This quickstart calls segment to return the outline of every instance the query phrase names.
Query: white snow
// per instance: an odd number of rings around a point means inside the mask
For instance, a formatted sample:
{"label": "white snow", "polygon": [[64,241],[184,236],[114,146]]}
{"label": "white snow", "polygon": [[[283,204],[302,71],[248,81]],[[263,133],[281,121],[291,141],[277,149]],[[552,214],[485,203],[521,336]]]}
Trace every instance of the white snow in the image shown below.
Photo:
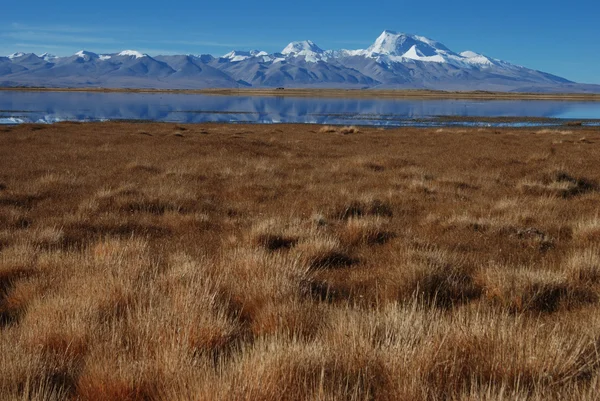
{"label": "white snow", "polygon": [[231,56],[230,59],[232,62],[241,61],[242,61],[251,57],[247,56],[235,55],[237,56]]}
{"label": "white snow", "polygon": [[313,42],[309,40],[302,41],[292,42],[285,47],[281,53],[285,55],[298,53],[303,52],[311,52],[319,54],[322,54],[324,51],[320,48]]}
{"label": "white snow", "polygon": [[366,51],[366,56],[372,57],[376,54],[382,55],[401,56],[405,52],[401,50],[403,44],[413,38],[408,35],[387,30],[386,29]]}
{"label": "white snow", "polygon": [[132,50],[125,50],[119,53],[118,52],[118,56],[129,56],[137,58],[142,58],[148,56],[138,51]]}
{"label": "white snow", "polygon": [[481,55],[472,51],[465,51],[460,53],[461,56],[467,58],[472,58],[481,56]]}
{"label": "white snow", "polygon": [[375,59],[379,62],[388,63],[405,62],[412,60],[426,62],[444,63],[461,64],[462,57],[454,53],[441,43],[423,36],[394,32],[396,31],[385,30],[368,49],[348,50],[344,50],[334,53],[340,57],[357,56],[361,56]]}
{"label": "white snow", "polygon": [[57,56],[50,54],[46,52],[38,56],[46,61],[50,61],[58,58]]}
{"label": "white snow", "polygon": [[430,62],[434,62],[443,63],[447,61],[443,56],[439,54],[434,56],[425,56],[422,52],[417,49],[417,45],[413,45],[407,52],[402,55],[402,57],[414,60]]}
{"label": "white snow", "polygon": [[243,53],[247,53],[245,52],[236,51],[232,51],[222,56],[222,58],[228,59],[232,61],[233,62],[238,61],[242,61],[248,58],[249,58],[249,54],[240,54]]}
{"label": "white snow", "polygon": [[8,56],[9,59],[12,59],[21,57],[25,55],[25,53],[19,52],[15,53],[14,53]]}
{"label": "white snow", "polygon": [[98,55],[92,52],[82,50],[78,52],[74,54],[74,55],[87,61],[98,58]]}
{"label": "white snow", "polygon": [[281,53],[282,54],[288,57],[304,57],[306,62],[317,62],[321,60],[327,60],[331,52],[326,52],[320,48],[313,42],[309,40],[304,41],[292,42],[285,47]]}
{"label": "white snow", "polygon": [[242,61],[251,58],[258,57],[262,57],[265,62],[271,60],[267,52],[263,51],[256,50],[246,51],[235,50],[225,54],[222,58],[228,59],[233,62]]}
{"label": "white snow", "polygon": [[334,58],[341,57],[361,56],[365,56],[366,54],[366,49],[350,50],[342,49],[344,50],[335,51],[334,50],[332,54]]}
{"label": "white snow", "polygon": [[111,59],[112,56],[108,55],[100,55],[99,58],[99,60],[103,61]]}
{"label": "white snow", "polygon": [[420,41],[428,44],[434,47],[438,43],[426,37],[417,35],[412,35],[414,38]]}
{"label": "white snow", "polygon": [[460,53],[460,57],[461,56],[465,58],[463,61],[469,64],[473,64],[485,66],[490,66],[495,64],[491,60],[485,56],[481,54],[476,53],[472,51],[465,51]]}

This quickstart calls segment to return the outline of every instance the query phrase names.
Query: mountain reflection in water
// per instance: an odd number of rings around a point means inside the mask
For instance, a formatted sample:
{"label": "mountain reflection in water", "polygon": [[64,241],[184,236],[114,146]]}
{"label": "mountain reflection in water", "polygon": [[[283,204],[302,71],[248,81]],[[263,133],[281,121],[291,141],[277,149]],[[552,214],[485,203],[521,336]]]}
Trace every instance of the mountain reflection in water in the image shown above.
{"label": "mountain reflection in water", "polygon": [[513,100],[489,101],[469,100],[372,99],[267,97],[259,96],[220,96],[165,93],[113,93],[0,91],[0,122],[9,123],[32,122],[125,120],[143,120],[184,123],[217,122],[284,123],[350,124],[391,126],[414,125],[428,125],[428,119],[438,116],[481,117],[515,117],[600,119],[600,103],[589,102]]}

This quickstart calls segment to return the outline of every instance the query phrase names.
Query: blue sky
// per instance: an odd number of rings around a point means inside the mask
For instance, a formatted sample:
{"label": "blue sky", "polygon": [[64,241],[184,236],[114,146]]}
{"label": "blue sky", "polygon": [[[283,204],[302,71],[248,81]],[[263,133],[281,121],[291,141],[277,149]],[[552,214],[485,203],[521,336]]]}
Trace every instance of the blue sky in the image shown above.
{"label": "blue sky", "polygon": [[471,50],[528,67],[552,73],[579,82],[600,84],[600,2],[589,0],[556,1],[552,0],[506,0],[502,1],[472,0],[389,1],[385,0],[359,2],[316,0],[297,2],[274,0],[255,2],[238,0],[218,1],[148,1],[106,0],[101,2],[30,0],[9,2],[4,7],[0,29],[0,56],[18,51],[67,55],[83,49],[100,53],[136,49],[152,55],[182,53],[222,55],[233,49],[245,50],[258,49],[270,52],[280,51],[291,41],[309,39],[325,49],[355,49],[368,47],[384,29],[423,35],[439,41],[455,51]]}

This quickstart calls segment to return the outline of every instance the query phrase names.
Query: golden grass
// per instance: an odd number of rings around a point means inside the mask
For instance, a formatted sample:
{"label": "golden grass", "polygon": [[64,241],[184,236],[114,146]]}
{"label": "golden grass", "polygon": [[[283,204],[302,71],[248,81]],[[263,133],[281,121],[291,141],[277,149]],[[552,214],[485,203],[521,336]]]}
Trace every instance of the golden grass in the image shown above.
{"label": "golden grass", "polygon": [[319,130],[320,133],[339,133],[344,135],[351,134],[355,134],[360,132],[360,130],[355,126],[340,126],[342,127],[335,126],[331,126],[327,125],[322,127]]}
{"label": "golden grass", "polygon": [[599,130],[574,126],[569,131],[514,129],[360,129],[360,135],[327,135],[323,133],[358,133],[355,127],[134,124],[64,124],[8,126],[0,136],[0,399],[5,400],[505,400],[595,400],[600,389],[600,206]]}

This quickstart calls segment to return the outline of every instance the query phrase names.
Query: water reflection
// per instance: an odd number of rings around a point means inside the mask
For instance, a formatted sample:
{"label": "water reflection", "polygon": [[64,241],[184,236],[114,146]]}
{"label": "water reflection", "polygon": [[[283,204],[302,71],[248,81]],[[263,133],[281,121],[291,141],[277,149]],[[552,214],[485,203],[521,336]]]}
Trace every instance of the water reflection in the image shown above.
{"label": "water reflection", "polygon": [[506,101],[368,99],[225,96],[174,94],[56,92],[38,92],[0,91],[0,122],[9,123],[32,122],[119,120],[145,120],[186,123],[213,122],[294,123],[359,124],[372,125],[412,125],[427,124],[427,119],[436,116],[486,117],[528,117],[600,119],[600,103],[578,102],[510,100]]}

